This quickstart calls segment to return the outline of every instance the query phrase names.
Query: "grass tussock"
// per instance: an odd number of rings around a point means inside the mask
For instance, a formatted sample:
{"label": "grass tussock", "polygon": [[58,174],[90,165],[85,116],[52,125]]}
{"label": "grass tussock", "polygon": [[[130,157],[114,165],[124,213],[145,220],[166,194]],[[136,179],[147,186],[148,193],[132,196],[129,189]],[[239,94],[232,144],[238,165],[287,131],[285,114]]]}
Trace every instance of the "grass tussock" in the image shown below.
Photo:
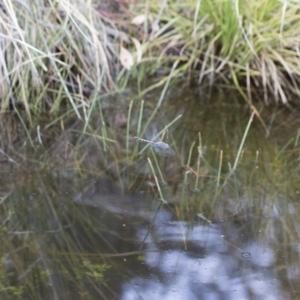
{"label": "grass tussock", "polygon": [[[173,76],[185,75],[191,80],[195,80],[200,84],[204,82],[212,83],[221,80],[229,84],[234,84],[244,96],[247,101],[251,100],[251,95],[254,89],[263,91],[265,102],[269,102],[268,96],[271,92],[277,102],[287,103],[292,95],[299,95],[297,84],[299,80],[299,50],[297,46],[299,42],[298,28],[299,26],[298,7],[295,2],[281,2],[274,0],[264,2],[260,1],[194,1],[164,1],[162,6],[160,1],[153,1],[136,12],[148,16],[149,24],[142,38],[145,51],[144,62],[151,64],[153,73],[162,67],[178,62],[180,63]],[[246,88],[246,94],[242,88]]]}
{"label": "grass tussock", "polygon": [[[258,90],[264,94],[263,100],[267,103],[271,101],[268,95],[272,94],[275,101],[286,104],[295,96],[299,95],[298,84],[300,72],[299,65],[299,7],[295,1],[280,2],[276,0],[262,1],[207,1],[194,0],[182,1],[138,1],[134,3],[127,1],[105,1],[101,2],[80,0],[74,1],[67,0],[58,2],[41,0],[27,1],[6,0],[0,6],[0,36],[1,50],[0,84],[1,112],[11,107],[25,109],[30,122],[32,115],[47,111],[55,115],[61,108],[73,110],[78,118],[84,118],[95,101],[99,100],[99,94],[114,91],[128,86],[129,79],[136,79],[138,90],[141,95],[154,88],[164,85],[168,86],[171,78],[184,78],[191,82],[210,84],[221,81],[235,86],[250,104],[252,92]],[[148,88],[144,83],[149,75],[159,75],[157,82]]]}
{"label": "grass tussock", "polygon": [[0,70],[1,100],[1,111],[5,110],[11,105],[16,107],[20,106],[25,109],[30,119],[32,114],[47,110],[54,113],[65,103],[71,106],[80,119],[79,108],[89,105],[85,102],[86,95],[92,94],[94,90],[98,92],[106,92],[115,87],[115,83],[112,77],[112,65],[115,60],[116,52],[111,42],[112,37],[118,34],[110,20],[101,15],[97,8],[87,1],[64,1],[60,2],[50,1],[4,1],[0,8],[0,21],[1,31],[0,38],[2,50],[0,54],[1,66]]}

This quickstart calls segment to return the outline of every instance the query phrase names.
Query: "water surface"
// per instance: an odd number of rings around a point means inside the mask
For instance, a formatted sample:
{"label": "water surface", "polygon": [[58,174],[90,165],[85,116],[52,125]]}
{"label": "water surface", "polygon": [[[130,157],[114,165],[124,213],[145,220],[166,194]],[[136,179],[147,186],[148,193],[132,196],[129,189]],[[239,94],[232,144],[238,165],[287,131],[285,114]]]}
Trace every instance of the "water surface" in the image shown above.
{"label": "water surface", "polygon": [[[300,293],[298,285],[299,279],[299,152],[298,137],[299,121],[296,113],[285,108],[276,108],[257,105],[266,127],[255,117],[251,125],[236,170],[232,171],[251,112],[236,94],[227,90],[217,91],[208,97],[204,91],[178,89],[174,87],[168,94],[161,109],[152,115],[160,92],[146,96],[144,103],[136,100],[132,105],[130,122],[127,121],[131,95],[127,98],[123,95],[99,104],[87,127],[78,119],[71,119],[63,132],[55,126],[46,129],[41,122],[41,140],[33,132],[31,144],[28,138],[7,129],[6,125],[14,119],[11,115],[2,121],[3,132],[1,140],[2,159],[1,170],[1,229],[3,265],[0,273],[2,277],[1,299],[239,299],[296,299]],[[147,139],[145,127],[152,124],[161,132],[160,141],[167,144],[174,153],[171,157],[162,155],[138,140],[125,138],[137,136]],[[168,124],[176,119],[175,123],[164,131]],[[145,105],[140,122],[141,105]]]}

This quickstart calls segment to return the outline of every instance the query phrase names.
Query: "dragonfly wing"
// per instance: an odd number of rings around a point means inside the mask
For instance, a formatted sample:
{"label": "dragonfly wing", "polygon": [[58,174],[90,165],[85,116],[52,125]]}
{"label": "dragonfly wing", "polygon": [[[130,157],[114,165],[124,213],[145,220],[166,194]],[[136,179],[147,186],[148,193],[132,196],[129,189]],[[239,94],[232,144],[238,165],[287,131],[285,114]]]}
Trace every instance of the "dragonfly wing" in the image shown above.
{"label": "dragonfly wing", "polygon": [[154,142],[158,142],[160,141],[159,136],[156,135],[158,135],[158,131],[156,126],[155,124],[151,124],[147,131],[145,132],[145,136],[147,140]]}

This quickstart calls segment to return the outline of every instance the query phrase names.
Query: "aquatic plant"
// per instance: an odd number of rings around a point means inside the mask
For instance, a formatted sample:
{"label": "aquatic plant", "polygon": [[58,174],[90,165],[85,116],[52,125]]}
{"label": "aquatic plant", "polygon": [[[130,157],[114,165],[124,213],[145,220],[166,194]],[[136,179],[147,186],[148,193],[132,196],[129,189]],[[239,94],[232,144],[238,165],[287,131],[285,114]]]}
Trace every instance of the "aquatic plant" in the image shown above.
{"label": "aquatic plant", "polygon": [[[4,140],[0,141],[0,149],[13,159],[2,164],[0,204],[0,237],[5,247],[0,248],[4,263],[0,265],[1,295],[3,299],[18,298],[43,299],[47,296],[60,300],[62,294],[65,299],[103,299],[118,298],[120,285],[129,282],[137,273],[135,266],[144,266],[147,262],[147,254],[154,250],[148,247],[155,244],[155,251],[180,250],[182,255],[199,254],[198,243],[211,253],[213,249],[205,244],[215,236],[218,254],[222,245],[222,257],[225,246],[233,249],[232,255],[248,258],[252,255],[246,251],[249,245],[258,244],[275,249],[273,256],[289,268],[295,268],[298,258],[297,250],[289,254],[290,248],[298,244],[298,226],[299,214],[297,185],[299,177],[299,132],[295,136],[288,128],[284,128],[284,140],[274,142],[265,138],[258,128],[258,121],[246,104],[242,114],[235,111],[233,105],[224,106],[222,93],[218,103],[223,109],[217,111],[213,105],[198,105],[180,117],[179,111],[167,102],[163,103],[160,110],[154,110],[161,96],[156,94],[148,101],[133,101],[122,96],[117,99],[119,105],[97,102],[87,122],[82,122],[74,115],[64,122],[65,128],[62,135],[60,124],[48,126],[46,131],[41,129],[39,139],[34,128],[29,131],[35,148],[21,139],[17,144],[17,151],[12,145],[8,148]],[[148,143],[135,138],[150,138],[146,131],[157,124],[159,138],[175,152],[174,156],[163,157]],[[276,118],[269,116],[275,135],[287,116],[280,110],[275,112]],[[202,228],[201,235],[197,230],[191,240],[189,235],[197,225]],[[176,235],[170,236],[169,227],[178,228]],[[276,269],[279,262],[269,267]],[[296,112],[292,120],[298,120]],[[199,119],[202,127],[199,134]],[[280,279],[289,277],[282,275]]]}

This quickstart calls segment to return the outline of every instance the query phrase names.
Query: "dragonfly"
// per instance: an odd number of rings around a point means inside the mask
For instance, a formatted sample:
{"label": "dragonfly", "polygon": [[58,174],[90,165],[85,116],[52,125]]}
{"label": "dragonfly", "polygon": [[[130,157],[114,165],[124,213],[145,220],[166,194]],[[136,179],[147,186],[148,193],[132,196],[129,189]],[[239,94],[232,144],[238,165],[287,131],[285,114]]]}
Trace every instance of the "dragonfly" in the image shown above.
{"label": "dragonfly", "polygon": [[146,139],[145,139],[138,137],[133,137],[136,139],[143,142],[150,144],[153,149],[158,155],[167,157],[175,154],[175,151],[166,143],[162,141],[158,135],[156,126],[154,125],[150,126],[150,128],[151,130],[145,133]]}

